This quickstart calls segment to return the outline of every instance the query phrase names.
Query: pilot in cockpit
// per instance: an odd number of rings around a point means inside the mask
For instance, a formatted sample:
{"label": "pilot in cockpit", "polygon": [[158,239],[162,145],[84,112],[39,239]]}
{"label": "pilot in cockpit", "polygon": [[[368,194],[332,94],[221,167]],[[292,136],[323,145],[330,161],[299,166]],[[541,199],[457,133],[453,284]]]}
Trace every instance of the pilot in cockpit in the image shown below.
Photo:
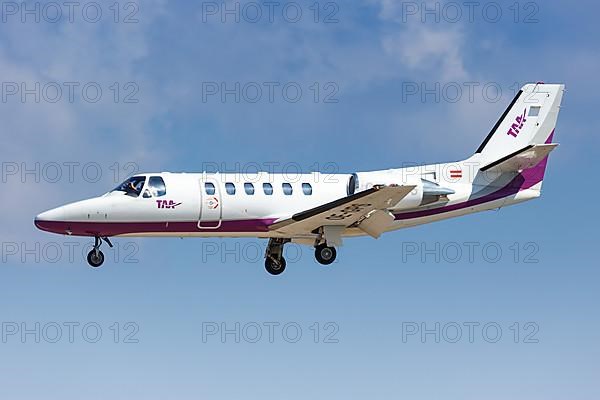
{"label": "pilot in cockpit", "polygon": [[121,191],[130,196],[137,197],[141,192],[143,187],[146,180],[144,176],[137,176],[128,179],[116,188],[113,190],[117,191]]}
{"label": "pilot in cockpit", "polygon": [[130,183],[130,187],[132,191],[133,192],[138,195],[139,195],[142,190],[144,184],[144,180],[139,180],[137,181],[131,181]]}

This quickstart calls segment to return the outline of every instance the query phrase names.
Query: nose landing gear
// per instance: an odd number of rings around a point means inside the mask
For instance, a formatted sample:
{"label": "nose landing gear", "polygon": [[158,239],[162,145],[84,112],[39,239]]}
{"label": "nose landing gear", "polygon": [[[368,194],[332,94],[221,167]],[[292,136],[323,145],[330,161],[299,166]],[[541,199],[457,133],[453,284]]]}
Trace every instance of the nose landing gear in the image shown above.
{"label": "nose landing gear", "polygon": [[96,236],[94,245],[92,250],[87,254],[87,260],[90,266],[94,268],[100,267],[104,261],[104,255],[99,248],[103,240],[112,248],[113,246],[108,237],[104,237]]}

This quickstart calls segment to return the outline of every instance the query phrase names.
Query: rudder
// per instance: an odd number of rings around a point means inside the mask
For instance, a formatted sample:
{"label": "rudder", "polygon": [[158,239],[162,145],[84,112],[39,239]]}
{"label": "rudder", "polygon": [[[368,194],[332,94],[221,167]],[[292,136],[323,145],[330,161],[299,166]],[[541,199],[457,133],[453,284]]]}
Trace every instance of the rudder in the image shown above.
{"label": "rudder", "polygon": [[506,110],[499,119],[483,142],[476,151],[476,156],[484,165],[495,162],[513,154],[528,146],[539,144],[549,143],[556,124],[564,89],[564,84],[528,84],[522,87]]}

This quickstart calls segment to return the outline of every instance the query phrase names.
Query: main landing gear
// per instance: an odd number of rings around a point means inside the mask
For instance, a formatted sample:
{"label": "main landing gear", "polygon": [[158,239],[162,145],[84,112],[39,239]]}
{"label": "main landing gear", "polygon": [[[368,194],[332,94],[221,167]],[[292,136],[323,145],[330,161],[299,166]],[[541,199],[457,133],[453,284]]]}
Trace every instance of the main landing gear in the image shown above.
{"label": "main landing gear", "polygon": [[89,265],[94,268],[100,267],[104,261],[104,255],[99,248],[103,240],[112,248],[113,246],[108,237],[104,237],[96,236],[94,245],[92,250],[88,253],[87,258]]}
{"label": "main landing gear", "polygon": [[279,275],[285,270],[286,264],[285,258],[283,256],[283,251],[284,245],[290,241],[290,239],[271,238],[268,244],[265,257],[265,267],[268,273],[272,275]]}
{"label": "main landing gear", "polygon": [[329,247],[326,243],[322,243],[322,244],[315,246],[315,257],[318,262],[323,265],[329,265],[335,261],[337,253],[335,247]]}
{"label": "main landing gear", "polygon": [[[291,239],[279,238],[270,238],[265,255],[265,267],[268,273],[272,275],[278,275],[284,272],[286,265],[286,261],[283,255],[284,244],[291,242]],[[335,261],[337,253],[335,247],[331,246],[327,246],[326,242],[315,245],[315,257],[318,262],[323,265],[330,265]]]}

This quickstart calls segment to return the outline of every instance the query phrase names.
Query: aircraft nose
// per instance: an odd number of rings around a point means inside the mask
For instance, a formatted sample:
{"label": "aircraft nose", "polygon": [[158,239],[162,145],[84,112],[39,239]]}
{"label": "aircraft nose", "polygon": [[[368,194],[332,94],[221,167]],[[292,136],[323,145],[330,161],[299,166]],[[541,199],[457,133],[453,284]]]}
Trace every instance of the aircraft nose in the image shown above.
{"label": "aircraft nose", "polygon": [[37,221],[60,221],[64,214],[64,207],[61,206],[41,213],[36,216],[35,219]]}
{"label": "aircraft nose", "polygon": [[56,222],[62,221],[64,216],[64,207],[58,207],[53,209],[43,212],[37,215],[34,220],[34,223],[37,228],[41,230],[53,232],[53,228]]}

